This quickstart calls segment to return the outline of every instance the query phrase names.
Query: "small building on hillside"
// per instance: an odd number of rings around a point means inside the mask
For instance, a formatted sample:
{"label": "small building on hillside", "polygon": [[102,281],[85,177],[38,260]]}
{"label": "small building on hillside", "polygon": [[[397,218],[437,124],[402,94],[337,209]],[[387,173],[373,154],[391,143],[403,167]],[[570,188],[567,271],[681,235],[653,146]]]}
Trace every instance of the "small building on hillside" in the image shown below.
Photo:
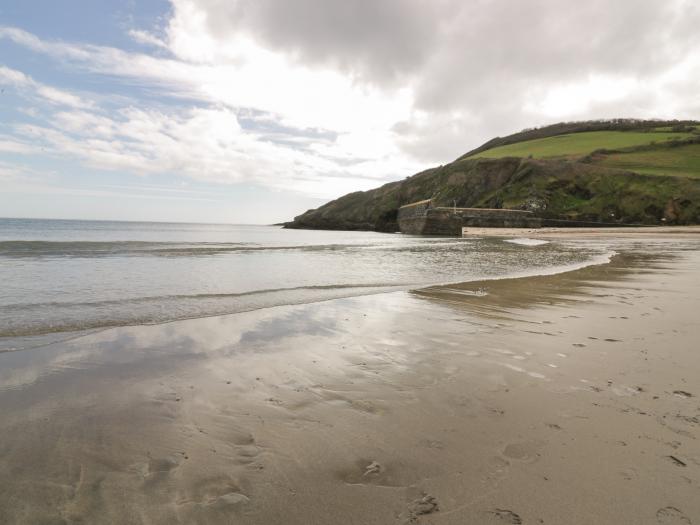
{"label": "small building on hillside", "polygon": [[484,227],[537,228],[542,226],[542,219],[534,216],[530,211],[506,209],[472,208],[440,207],[433,206],[432,199],[428,199],[401,206],[398,211],[397,220],[402,233],[418,235],[432,235],[461,236],[463,227]]}

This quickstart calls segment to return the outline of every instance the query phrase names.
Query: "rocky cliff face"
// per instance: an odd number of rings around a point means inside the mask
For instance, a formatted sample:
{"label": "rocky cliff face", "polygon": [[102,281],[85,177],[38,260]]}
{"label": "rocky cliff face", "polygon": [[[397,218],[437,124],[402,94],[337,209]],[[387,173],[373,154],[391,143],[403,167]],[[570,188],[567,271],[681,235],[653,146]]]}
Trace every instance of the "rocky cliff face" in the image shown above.
{"label": "rocky cliff face", "polygon": [[290,228],[398,231],[396,216],[399,206],[432,197],[436,206],[483,207],[522,209],[533,211],[542,217],[607,222],[658,224],[681,224],[700,223],[700,179],[645,175],[607,168],[581,161],[503,158],[499,159],[461,159],[446,165],[424,171],[402,181],[393,182],[369,191],[351,193],[299,216],[284,226]]}
{"label": "rocky cliff face", "polygon": [[310,210],[285,225],[290,228],[336,229],[354,230],[397,231],[396,215],[399,206],[424,199],[433,198],[436,205],[453,205],[455,200],[458,207],[468,207],[476,205],[480,199],[507,183],[517,171],[521,163],[520,159],[510,158],[493,160],[479,159],[457,161],[447,165],[427,170],[401,181],[390,183],[373,190],[352,193],[330,202],[317,209]]}

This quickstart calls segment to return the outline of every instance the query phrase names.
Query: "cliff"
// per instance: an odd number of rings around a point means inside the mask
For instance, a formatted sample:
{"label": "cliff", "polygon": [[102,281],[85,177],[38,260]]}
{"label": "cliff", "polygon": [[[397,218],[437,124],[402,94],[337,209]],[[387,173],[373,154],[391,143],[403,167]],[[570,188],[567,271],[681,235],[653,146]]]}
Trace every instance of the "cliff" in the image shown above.
{"label": "cliff", "polygon": [[[605,222],[659,224],[700,224],[700,136],[690,121],[681,122],[611,121],[624,129],[609,129],[599,123],[597,129],[590,123],[581,123],[581,131],[573,132],[574,124],[560,124],[552,127],[522,132],[515,138],[497,139],[450,163],[368,191],[351,193],[299,216],[284,226],[290,228],[397,231],[396,215],[399,206],[431,197],[437,206],[509,208],[533,211],[540,217]],[[557,129],[566,131],[564,135],[554,133]],[[519,156],[500,156],[505,155],[514,151]]]}

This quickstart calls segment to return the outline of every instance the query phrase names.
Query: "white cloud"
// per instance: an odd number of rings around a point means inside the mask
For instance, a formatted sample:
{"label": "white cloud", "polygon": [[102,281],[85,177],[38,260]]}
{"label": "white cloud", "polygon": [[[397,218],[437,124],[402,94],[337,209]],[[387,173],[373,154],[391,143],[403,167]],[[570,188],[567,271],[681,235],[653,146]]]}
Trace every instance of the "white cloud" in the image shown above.
{"label": "white cloud", "polygon": [[22,72],[5,66],[0,65],[0,84],[12,86],[20,91],[20,95],[32,95],[37,96],[53,104],[81,108],[91,107],[93,105],[91,101],[61,89],[41,84]]}
{"label": "white cloud", "polygon": [[0,83],[4,85],[9,85],[20,88],[34,85],[34,82],[25,74],[19,71],[0,65]]}
{"label": "white cloud", "polygon": [[36,90],[38,95],[55,104],[60,105],[71,106],[77,108],[89,107],[93,104],[86,101],[80,97],[72,94],[68,92],[47,86],[38,86]]}
{"label": "white cloud", "polygon": [[[5,148],[31,148],[40,143],[50,155],[70,158],[92,168],[140,173],[173,173],[194,179],[224,183],[247,182],[329,198],[404,177],[433,164],[446,162],[493,136],[554,120],[625,116],[700,118],[700,38],[696,29],[700,12],[689,0],[636,0],[573,2],[537,0],[516,3],[506,0],[438,0],[429,3],[416,0],[292,0],[282,3],[266,0],[172,0],[173,10],[165,28],[131,29],[128,36],[147,47],[140,53],[86,43],[47,41],[18,28],[0,28],[0,37],[57,60],[80,80],[84,75],[110,80],[100,85],[104,92],[91,97],[40,83],[20,71],[0,67],[0,82],[23,89],[43,104],[40,116],[29,107],[36,122],[17,123]],[[113,85],[134,90],[132,99],[110,98]],[[142,88],[150,97],[138,98]]]}
{"label": "white cloud", "polygon": [[152,33],[142,30],[132,29],[128,31],[128,35],[135,41],[142,44],[153,46],[159,48],[167,49],[168,47],[166,43],[163,40]]}
{"label": "white cloud", "polygon": [[44,181],[52,176],[52,172],[40,171],[21,163],[0,161],[0,179],[3,179],[3,191],[8,192],[12,191],[19,184],[33,183],[39,180]]}
{"label": "white cloud", "polygon": [[[187,42],[191,53],[185,56],[199,61],[156,57],[140,53],[128,53],[118,49],[100,46],[68,44],[61,42],[46,42],[19,29],[0,28],[0,37],[5,36],[36,51],[71,62],[88,71],[122,79],[126,83],[149,84],[162,89],[164,94],[237,108],[257,108],[276,115],[283,124],[301,128],[308,127],[328,128],[348,132],[386,126],[407,113],[411,104],[410,90],[402,89],[386,93],[376,87],[358,84],[338,71],[327,69],[318,69],[292,63],[282,55],[267,50],[244,36],[217,43],[228,51],[218,51],[206,60],[209,35],[192,36]],[[178,49],[177,41],[187,36],[171,37],[170,49]]]}
{"label": "white cloud", "polygon": [[390,167],[382,157],[344,168],[345,161],[352,158],[348,151],[358,146],[340,140],[336,143],[325,143],[316,139],[297,139],[297,143],[305,148],[280,145],[255,132],[242,130],[235,111],[224,107],[173,109],[169,111],[125,107],[114,111],[71,109],[45,114],[45,122],[41,124],[18,123],[14,128],[16,140],[0,141],[0,148],[17,153],[29,153],[41,147],[44,154],[72,159],[89,168],[130,172],[141,175],[163,173],[183,175],[196,180],[220,183],[248,182],[318,196],[328,197],[360,187],[370,187],[384,180]]}
{"label": "white cloud", "polygon": [[[196,179],[224,183],[247,182],[329,198],[358,189],[367,189],[383,182],[412,173],[422,166],[404,155],[392,141],[391,125],[411,106],[407,92],[400,92],[391,99],[377,89],[356,85],[338,73],[291,66],[275,55],[242,42],[249,59],[243,64],[229,64],[219,67],[125,53],[115,49],[87,46],[77,49],[74,44],[54,43],[50,46],[32,36],[16,30],[9,33],[15,42],[30,42],[33,49],[74,61],[77,66],[96,72],[114,74],[128,82],[136,79],[162,89],[165,95],[174,95],[181,101],[176,105],[153,110],[135,100],[133,105],[114,110],[96,107],[81,107],[71,95],[43,85],[23,74],[22,82],[51,103],[74,104],[76,109],[45,113],[44,124],[23,124],[16,127],[17,132],[27,143],[38,142],[51,154],[73,158],[92,168],[129,171],[136,173],[175,173]],[[256,130],[255,121],[249,129],[243,129],[237,118],[242,108],[256,108],[273,127],[285,129],[276,133]],[[199,100],[203,107],[188,104],[187,100]],[[321,138],[324,134],[335,135],[337,139]],[[22,74],[11,70],[13,77]]]}
{"label": "white cloud", "polygon": [[35,148],[30,145],[17,140],[12,137],[6,137],[0,136],[0,153],[5,153],[28,154],[35,152]]}
{"label": "white cloud", "polygon": [[634,78],[611,75],[602,76],[596,75],[588,78],[586,82],[569,83],[562,85],[555,85],[544,91],[540,89],[536,92],[531,92],[530,96],[525,99],[524,111],[554,119],[570,119],[577,116],[586,114],[591,108],[597,104],[617,103],[621,105],[630,95],[639,90],[639,82]]}

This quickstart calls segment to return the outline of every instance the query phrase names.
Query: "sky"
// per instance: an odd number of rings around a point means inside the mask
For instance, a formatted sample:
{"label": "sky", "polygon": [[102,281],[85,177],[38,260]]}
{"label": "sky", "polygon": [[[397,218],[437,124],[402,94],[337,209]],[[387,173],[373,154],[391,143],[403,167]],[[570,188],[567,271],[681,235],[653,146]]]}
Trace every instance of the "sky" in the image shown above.
{"label": "sky", "polygon": [[493,137],[560,121],[618,117],[700,119],[700,3],[695,0],[220,0],[8,0],[0,3],[0,217],[25,217],[265,224],[283,221],[351,191],[367,190],[449,161]]}

